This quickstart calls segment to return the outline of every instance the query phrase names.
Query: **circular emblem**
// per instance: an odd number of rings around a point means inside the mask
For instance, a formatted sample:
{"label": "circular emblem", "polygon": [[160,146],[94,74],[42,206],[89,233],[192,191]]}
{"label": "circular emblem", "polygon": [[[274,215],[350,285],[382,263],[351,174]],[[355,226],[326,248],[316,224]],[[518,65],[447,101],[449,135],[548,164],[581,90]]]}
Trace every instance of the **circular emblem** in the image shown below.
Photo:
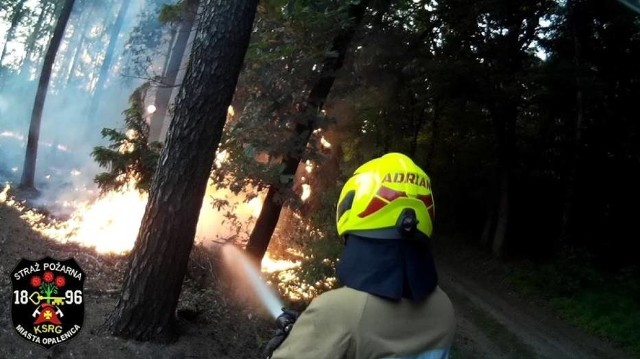
{"label": "circular emblem", "polygon": [[85,278],[85,274],[73,258],[62,261],[46,257],[36,261],[22,259],[10,274],[13,288],[11,299],[11,309],[13,326],[18,335],[24,339],[47,348],[67,341],[77,336],[83,326],[84,314],[83,285]]}

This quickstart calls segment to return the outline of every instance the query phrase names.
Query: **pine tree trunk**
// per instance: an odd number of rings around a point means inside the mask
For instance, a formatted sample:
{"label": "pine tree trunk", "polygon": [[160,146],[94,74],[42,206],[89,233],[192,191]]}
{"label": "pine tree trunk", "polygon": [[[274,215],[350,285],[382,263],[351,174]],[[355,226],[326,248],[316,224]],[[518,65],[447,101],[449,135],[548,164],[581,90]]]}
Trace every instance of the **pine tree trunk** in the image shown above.
{"label": "pine tree trunk", "polygon": [[[301,121],[296,124],[294,145],[289,154],[285,156],[284,168],[280,178],[287,179],[276,185],[271,185],[268,190],[263,206],[247,244],[246,250],[256,261],[261,261],[265,254],[272,235],[277,225],[278,219],[284,202],[276,194],[281,193],[291,186],[299,164],[311,136],[316,127],[313,121],[305,122]],[[320,112],[334,82],[336,71],[342,67],[348,46],[364,15],[368,2],[367,0],[362,0],[358,3],[350,5],[348,10],[350,22],[333,40],[332,47],[329,53],[335,55],[325,57],[320,78],[313,86],[306,101],[300,112],[309,111]]]}
{"label": "pine tree trunk", "polygon": [[186,7],[184,17],[179,26],[178,33],[174,46],[172,47],[168,63],[163,76],[162,85],[158,88],[155,102],[156,110],[151,118],[150,125],[150,132],[149,137],[150,141],[159,141],[165,117],[169,108],[169,104],[176,81],[188,43],[189,38],[196,19],[197,10],[199,5],[200,0],[189,0]]}
{"label": "pine tree trunk", "polygon": [[187,72],[176,102],[176,109],[149,193],[149,198],[138,236],[128,265],[121,294],[115,310],[107,321],[107,326],[113,335],[139,340],[170,341],[175,338],[175,312],[196,230],[197,223],[214,157],[222,132],[243,60],[249,41],[258,0],[238,1],[209,0],[204,3],[201,22],[195,39]]}
{"label": "pine tree trunk", "polygon": [[[278,186],[270,186],[263,202],[264,204],[254,227],[250,238],[245,249],[252,259],[259,264],[267,250],[271,236],[274,231],[280,216],[282,207],[282,201],[281,196],[277,196]],[[263,234],[269,233],[268,237]]]}
{"label": "pine tree trunk", "polygon": [[23,169],[20,186],[23,189],[27,189],[34,190],[35,171],[39,137],[42,114],[53,65],[58,49],[63,37],[65,29],[71,13],[73,6],[75,0],[66,0],[55,28],[53,36],[46,52],[40,77],[33,108]]}

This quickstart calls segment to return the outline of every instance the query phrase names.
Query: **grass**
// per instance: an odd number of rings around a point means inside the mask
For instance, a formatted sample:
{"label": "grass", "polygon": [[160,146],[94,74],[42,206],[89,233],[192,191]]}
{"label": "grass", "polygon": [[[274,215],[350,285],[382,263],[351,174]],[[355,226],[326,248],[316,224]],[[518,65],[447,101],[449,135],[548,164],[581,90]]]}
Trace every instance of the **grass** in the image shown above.
{"label": "grass", "polygon": [[640,357],[640,293],[629,293],[625,288],[609,288],[603,290],[589,289],[581,292],[571,297],[559,297],[551,299],[552,306],[561,313],[563,317],[591,333],[610,340],[620,345],[634,355]]}
{"label": "grass", "polygon": [[514,286],[524,293],[544,298],[560,316],[590,333],[612,342],[631,354],[640,358],[640,282],[637,269],[612,273],[606,273],[598,269],[589,258],[579,254],[574,254],[540,265],[530,264],[513,270],[508,279]]}

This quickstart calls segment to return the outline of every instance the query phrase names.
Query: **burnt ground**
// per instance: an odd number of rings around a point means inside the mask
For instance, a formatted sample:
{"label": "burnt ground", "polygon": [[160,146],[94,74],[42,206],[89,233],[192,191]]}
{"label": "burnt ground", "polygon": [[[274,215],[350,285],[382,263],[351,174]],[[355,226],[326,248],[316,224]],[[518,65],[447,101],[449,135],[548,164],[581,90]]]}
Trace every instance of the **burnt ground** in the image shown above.
{"label": "burnt ground", "polygon": [[[72,244],[62,244],[45,238],[36,232],[21,218],[18,210],[0,202],[0,298],[4,298],[4,310],[0,317],[0,358],[258,358],[261,347],[270,337],[273,322],[266,313],[233,286],[233,281],[227,279],[215,250],[205,250],[199,247],[193,252],[178,309],[180,338],[172,344],[143,343],[112,337],[103,330],[105,320],[115,306],[126,264],[126,257],[100,255],[92,250]],[[452,358],[631,358],[611,344],[588,335],[562,321],[545,308],[544,303],[520,297],[504,283],[490,260],[477,260],[473,253],[458,248],[439,250],[437,261],[440,269],[441,285],[451,298],[456,309],[458,326]],[[21,338],[12,327],[10,305],[12,298],[12,287],[9,274],[21,258],[35,260],[47,256],[57,259],[75,258],[86,274],[85,291],[85,320],[80,334],[70,341],[55,346],[48,350]]]}

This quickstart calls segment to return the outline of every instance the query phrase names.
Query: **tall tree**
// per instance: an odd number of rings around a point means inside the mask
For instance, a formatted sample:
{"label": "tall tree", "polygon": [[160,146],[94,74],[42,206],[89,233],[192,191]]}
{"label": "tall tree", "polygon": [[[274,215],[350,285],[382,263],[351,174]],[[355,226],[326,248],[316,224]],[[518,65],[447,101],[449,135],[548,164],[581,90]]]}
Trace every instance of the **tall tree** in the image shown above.
{"label": "tall tree", "polygon": [[[245,250],[256,260],[260,261],[266,252],[272,235],[276,227],[283,205],[283,196],[279,194],[291,187],[293,180],[310,138],[316,128],[314,120],[323,106],[336,78],[336,73],[342,66],[350,43],[364,15],[368,4],[368,0],[360,0],[349,5],[348,12],[349,23],[334,38],[328,54],[324,59],[320,76],[311,89],[305,102],[301,104],[299,112],[301,119],[296,122],[290,150],[284,157],[283,161],[284,167],[281,174],[282,182],[269,186],[260,214],[253,229]],[[311,116],[303,116],[307,111],[311,112]]]}
{"label": "tall tree", "polygon": [[34,189],[35,172],[39,137],[43,110],[50,78],[54,61],[73,7],[75,0],[66,0],[55,28],[52,39],[46,52],[35,98],[30,125],[23,169],[21,180],[20,187],[24,189]]}
{"label": "tall tree", "polygon": [[0,54],[0,88],[4,87],[3,86],[5,74],[4,63],[5,57],[8,52],[9,44],[15,37],[16,32],[19,25],[26,11],[24,7],[26,0],[21,0],[15,5],[13,13],[11,17],[11,21],[10,26],[7,32],[5,41],[4,45]]}
{"label": "tall tree", "polygon": [[111,28],[108,45],[105,51],[105,55],[101,65],[98,77],[88,111],[88,116],[95,124],[96,118],[96,114],[103,92],[103,88],[108,76],[113,60],[115,51],[115,47],[122,28],[127,11],[131,5],[131,0],[123,0],[119,9],[117,17]]}
{"label": "tall tree", "polygon": [[465,1],[452,1],[441,3],[441,12],[445,25],[445,41],[449,42],[453,57],[459,59],[459,64],[474,69],[475,73],[469,73],[468,83],[475,87],[472,99],[477,103],[492,122],[496,142],[495,151],[497,166],[495,177],[495,194],[490,201],[494,204],[488,212],[496,215],[489,215],[485,232],[491,243],[493,253],[499,257],[503,252],[510,221],[512,194],[512,175],[517,161],[516,150],[517,120],[522,117],[527,100],[525,84],[537,59],[530,49],[540,27],[540,19],[548,12],[554,2],[545,0],[532,3],[516,3],[506,0],[477,2],[472,8]]}
{"label": "tall tree", "polygon": [[137,239],[130,258],[119,300],[115,309],[107,321],[107,326],[114,335],[139,340],[169,341],[175,337],[175,312],[189,256],[193,243],[199,214],[217,146],[220,140],[227,114],[250,37],[258,0],[231,2],[221,0],[206,0],[203,5],[203,11],[194,42],[193,49],[184,81],[178,96],[175,112],[151,187],[148,202]]}
{"label": "tall tree", "polygon": [[33,30],[27,39],[25,45],[25,58],[20,69],[20,73],[28,73],[34,62],[41,59],[42,51],[37,44],[38,40],[46,36],[48,36],[52,29],[50,22],[52,22],[50,18],[55,18],[55,3],[52,1],[45,1],[42,6]]}
{"label": "tall tree", "polygon": [[565,195],[563,207],[562,218],[561,231],[556,244],[559,248],[568,240],[571,235],[570,225],[575,199],[577,167],[579,160],[582,137],[582,129],[585,111],[583,91],[582,66],[582,43],[581,34],[578,28],[579,10],[575,0],[566,1],[567,19],[571,40],[573,44],[573,62],[575,77],[575,131],[568,155],[568,169],[565,182]]}
{"label": "tall tree", "polygon": [[184,0],[180,4],[177,35],[171,49],[157,93],[155,102],[156,110],[151,117],[149,138],[153,141],[160,141],[161,131],[165,117],[169,108],[169,104],[173,88],[177,85],[176,81],[188,43],[191,32],[196,20],[197,12],[200,0]]}

